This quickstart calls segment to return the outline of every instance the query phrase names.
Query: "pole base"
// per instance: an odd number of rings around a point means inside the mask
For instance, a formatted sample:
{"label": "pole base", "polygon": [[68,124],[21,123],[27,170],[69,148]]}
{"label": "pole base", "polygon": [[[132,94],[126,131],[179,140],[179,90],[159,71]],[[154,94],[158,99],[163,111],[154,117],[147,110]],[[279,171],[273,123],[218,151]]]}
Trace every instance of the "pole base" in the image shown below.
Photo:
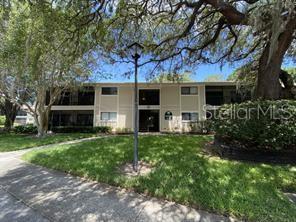
{"label": "pole base", "polygon": [[133,163],[133,170],[136,172],[138,172],[138,164],[137,163]]}

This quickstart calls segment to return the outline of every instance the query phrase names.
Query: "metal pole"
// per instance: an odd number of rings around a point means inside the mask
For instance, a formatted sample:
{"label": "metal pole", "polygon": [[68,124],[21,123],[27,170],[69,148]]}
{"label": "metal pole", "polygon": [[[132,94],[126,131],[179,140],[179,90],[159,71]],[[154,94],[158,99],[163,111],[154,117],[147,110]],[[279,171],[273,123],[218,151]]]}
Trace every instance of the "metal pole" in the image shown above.
{"label": "metal pole", "polygon": [[134,95],[135,95],[134,100],[134,154],[133,167],[134,171],[138,172],[138,130],[139,122],[138,99],[138,60],[140,57],[140,55],[136,53],[133,57],[134,57],[135,61],[135,70]]}

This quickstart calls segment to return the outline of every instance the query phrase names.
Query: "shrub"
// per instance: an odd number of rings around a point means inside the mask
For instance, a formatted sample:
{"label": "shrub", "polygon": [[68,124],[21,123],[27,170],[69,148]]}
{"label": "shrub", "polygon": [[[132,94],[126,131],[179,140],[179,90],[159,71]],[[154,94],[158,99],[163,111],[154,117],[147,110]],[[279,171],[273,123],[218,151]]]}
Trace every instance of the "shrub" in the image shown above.
{"label": "shrub", "polygon": [[38,132],[37,127],[32,124],[25,124],[27,125],[23,125],[15,126],[13,130],[14,130],[15,133],[22,134],[36,134]]}
{"label": "shrub", "polygon": [[212,132],[211,126],[211,122],[210,120],[206,120],[204,121],[192,122],[188,123],[184,123],[182,124],[183,130],[183,132],[186,132],[196,134],[207,134],[211,132]]}
{"label": "shrub", "polygon": [[0,116],[0,125],[4,125],[5,123],[5,118],[6,120],[5,116]]}
{"label": "shrub", "polygon": [[296,145],[296,101],[285,100],[273,101],[251,101],[240,104],[224,105],[219,109],[214,118],[213,126],[217,136],[227,138],[233,141],[239,142],[241,144],[246,145],[245,148],[257,147],[269,150],[277,150],[293,148],[295,149]]}
{"label": "shrub", "polygon": [[93,133],[93,127],[79,126],[58,126],[56,127],[52,127],[51,130],[56,133]]}
{"label": "shrub", "polygon": [[93,127],[95,133],[111,133],[112,132],[112,128],[108,126],[96,126],[98,127]]}
{"label": "shrub", "polygon": [[93,126],[61,126],[57,127],[53,127],[51,130],[56,133],[109,133],[112,131],[111,127],[105,126],[91,127]]}
{"label": "shrub", "polygon": [[133,130],[130,128],[116,128],[116,133],[121,134],[129,134],[133,133]]}
{"label": "shrub", "polygon": [[208,134],[213,132],[213,121],[211,120],[206,120],[202,122],[201,123],[201,133],[206,134]]}

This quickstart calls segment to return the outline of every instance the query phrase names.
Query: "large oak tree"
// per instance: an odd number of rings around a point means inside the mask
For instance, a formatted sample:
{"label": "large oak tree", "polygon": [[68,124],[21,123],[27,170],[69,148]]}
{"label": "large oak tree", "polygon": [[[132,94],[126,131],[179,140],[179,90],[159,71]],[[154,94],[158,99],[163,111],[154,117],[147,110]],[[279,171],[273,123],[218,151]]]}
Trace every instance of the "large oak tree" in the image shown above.
{"label": "large oak tree", "polygon": [[[138,36],[140,43],[145,46],[146,53],[152,58],[146,63],[153,62],[157,64],[170,60],[174,62],[179,69],[183,64],[191,66],[202,63],[223,63],[228,62],[232,63],[240,61],[247,63],[251,61],[258,62],[256,90],[255,94],[257,98],[270,99],[279,99],[281,95],[281,87],[279,80],[282,64],[285,57],[291,57],[295,60],[295,47],[296,9],[295,0],[187,0],[129,0],[115,1],[94,0],[81,3],[77,15],[83,11],[81,26],[85,25],[89,27],[97,26],[95,33],[104,34],[101,43],[108,52],[116,54],[115,58],[127,56],[121,50]],[[89,12],[88,17],[85,12]]]}

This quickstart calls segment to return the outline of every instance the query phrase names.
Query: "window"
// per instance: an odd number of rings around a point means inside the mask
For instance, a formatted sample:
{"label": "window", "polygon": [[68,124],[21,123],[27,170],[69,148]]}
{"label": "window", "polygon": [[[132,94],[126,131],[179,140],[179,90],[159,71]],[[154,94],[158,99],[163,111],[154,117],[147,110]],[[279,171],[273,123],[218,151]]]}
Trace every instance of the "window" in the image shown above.
{"label": "window", "polygon": [[71,93],[69,92],[62,92],[60,100],[58,101],[58,105],[68,105],[72,104],[70,102]]}
{"label": "window", "polygon": [[218,92],[212,91],[214,92],[208,91],[206,93],[206,104],[214,106],[221,106],[224,102],[223,90],[222,92]]}
{"label": "window", "polygon": [[223,104],[236,103],[240,103],[242,102],[250,99],[249,95],[251,94],[250,91],[245,91],[244,94],[238,93],[236,89],[236,86],[206,86],[206,104],[214,106],[220,106]]}
{"label": "window", "polygon": [[117,113],[115,112],[101,112],[101,120],[106,121],[116,121],[117,119]]}
{"label": "window", "polygon": [[81,126],[93,126],[93,114],[78,114],[77,117],[77,123],[75,124],[79,124]]}
{"label": "window", "polygon": [[181,94],[184,95],[197,95],[198,93],[198,91],[197,87],[181,87]]}
{"label": "window", "polygon": [[93,126],[93,122],[94,116],[93,111],[78,111],[72,110],[74,111],[51,111],[50,118],[50,127],[69,126]]}
{"label": "window", "polygon": [[16,116],[27,116],[27,114],[24,110],[20,110],[18,111]]}
{"label": "window", "polygon": [[79,91],[78,94],[78,105],[94,105],[94,91]]}
{"label": "window", "polygon": [[72,125],[71,118],[71,114],[64,113],[60,115],[60,126],[70,126]]}
{"label": "window", "polygon": [[242,101],[241,95],[235,90],[231,91],[230,92],[230,103],[241,103]]}
{"label": "window", "polygon": [[159,105],[160,103],[160,93],[159,89],[142,89],[144,90],[139,90],[139,104],[142,105]]}
{"label": "window", "polygon": [[182,121],[184,121],[197,122],[198,120],[198,113],[196,112],[183,112],[182,115]]}
{"label": "window", "polygon": [[117,95],[117,87],[102,87],[102,95]]}

